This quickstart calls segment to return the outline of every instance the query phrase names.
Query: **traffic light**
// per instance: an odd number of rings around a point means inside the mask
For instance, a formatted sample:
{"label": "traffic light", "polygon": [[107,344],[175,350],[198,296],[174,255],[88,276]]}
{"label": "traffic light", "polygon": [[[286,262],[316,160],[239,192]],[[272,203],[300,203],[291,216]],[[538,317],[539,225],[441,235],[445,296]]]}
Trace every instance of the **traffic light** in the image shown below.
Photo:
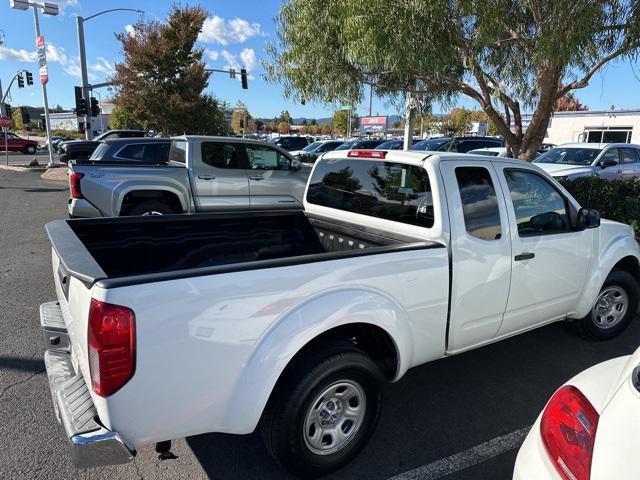
{"label": "traffic light", "polygon": [[76,108],[75,108],[77,116],[85,116],[88,112],[87,107],[87,103],[82,94],[82,88],[78,86],[74,87],[75,91],[75,102]]}
{"label": "traffic light", "polygon": [[27,71],[25,71],[26,78],[26,82],[28,86],[32,86],[34,82],[33,81],[33,76],[31,72]]}
{"label": "traffic light", "polygon": [[18,87],[20,88],[24,88],[24,80],[21,72],[17,74],[17,79]]}
{"label": "traffic light", "polygon": [[21,113],[22,123],[25,125],[29,123],[30,123],[30,116],[27,107],[23,106],[21,106],[20,109]]}
{"label": "traffic light", "polygon": [[241,81],[242,89],[248,89],[247,72],[245,68],[242,68],[240,72],[241,74]]}
{"label": "traffic light", "polygon": [[5,104],[5,112],[6,116],[10,117],[11,119],[12,115],[12,108],[10,104],[6,103]]}
{"label": "traffic light", "polygon": [[100,111],[99,103],[97,99],[95,97],[91,97],[90,100],[91,115],[92,117],[96,117],[99,115]]}

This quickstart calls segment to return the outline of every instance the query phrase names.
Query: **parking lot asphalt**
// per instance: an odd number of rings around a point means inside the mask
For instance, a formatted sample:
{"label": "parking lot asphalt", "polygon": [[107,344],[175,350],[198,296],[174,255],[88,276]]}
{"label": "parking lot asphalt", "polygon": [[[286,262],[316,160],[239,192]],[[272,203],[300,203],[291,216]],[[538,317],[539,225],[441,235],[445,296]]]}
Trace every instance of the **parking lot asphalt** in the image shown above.
{"label": "parking lot asphalt", "polygon": [[[578,338],[565,325],[552,325],[470,352],[413,369],[403,379],[386,390],[382,418],[373,439],[356,460],[330,479],[448,479],[510,479],[519,442],[557,386],[584,369],[608,359],[632,353],[640,343],[640,321],[636,320],[624,334],[609,342],[591,342]],[[63,431],[55,419],[42,359],[43,349],[38,317],[38,305],[54,298],[49,245],[43,226],[49,221],[66,217],[66,183],[44,180],[35,172],[0,171],[0,375],[0,478],[111,478],[129,479],[150,478],[279,479],[288,478],[270,459],[257,433],[245,436],[207,434],[175,441],[173,450],[178,459],[159,462],[152,446],[140,448],[135,462],[127,465],[91,470],[76,470],[70,460]]]}

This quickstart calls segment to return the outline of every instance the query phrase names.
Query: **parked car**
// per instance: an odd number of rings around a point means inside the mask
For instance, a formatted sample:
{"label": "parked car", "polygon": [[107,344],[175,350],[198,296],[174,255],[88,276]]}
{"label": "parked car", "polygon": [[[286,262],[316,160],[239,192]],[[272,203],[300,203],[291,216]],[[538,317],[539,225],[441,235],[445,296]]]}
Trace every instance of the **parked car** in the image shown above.
{"label": "parked car", "polygon": [[[0,130],[0,151],[12,151],[21,152],[25,154],[32,154],[36,153],[38,147],[38,143],[37,141],[25,139],[12,132],[7,132],[5,139],[5,134]],[[6,142],[6,150],[5,147],[5,140]]]}
{"label": "parked car", "polygon": [[386,141],[382,139],[354,139],[346,141],[339,146],[335,149],[340,151],[345,150],[355,150],[374,149]]}
{"label": "parked car", "polygon": [[[314,165],[306,191],[303,210],[223,212],[214,214],[56,221],[48,224],[57,299],[40,307],[46,345],[45,363],[53,398],[78,465],[90,466],[131,461],[136,449],[150,443],[208,432],[247,434],[259,427],[266,445],[279,464],[298,476],[320,476],[343,466],[361,450],[374,430],[380,414],[383,382],[398,380],[412,367],[481,346],[553,322],[571,318],[593,338],[606,339],[621,333],[633,319],[637,306],[640,251],[630,226],[600,219],[597,212],[583,208],[554,179],[529,162],[460,154],[359,150],[326,152]],[[615,324],[591,314],[615,286],[625,307]],[[199,148],[187,142],[187,157]],[[438,393],[426,385],[425,395]]]}
{"label": "parked car", "polygon": [[382,143],[376,147],[375,148],[375,149],[380,150],[402,150],[404,145],[404,140],[400,139],[397,139],[388,141]]}
{"label": "parked car", "polygon": [[102,140],[118,138],[135,138],[147,136],[147,132],[142,130],[110,130],[90,140],[73,140],[59,143],[57,147],[59,162],[66,163],[72,160],[84,160],[89,158],[93,152],[98,146]]}
{"label": "parked car", "polygon": [[569,179],[596,174],[602,178],[610,180],[640,176],[640,145],[621,143],[602,144],[598,143],[572,143],[558,146],[537,158],[534,163],[555,177],[560,177]]}
{"label": "parked car", "polygon": [[465,136],[460,137],[438,137],[421,141],[413,145],[412,150],[436,151],[440,151],[444,152],[448,151],[462,153],[466,153],[472,150],[483,148],[500,147],[505,147],[503,139],[493,137]]}
{"label": "parked car", "polygon": [[76,161],[76,165],[80,164],[100,162],[102,164],[108,163],[123,164],[167,164],[169,161],[169,155],[171,144],[171,139],[167,138],[121,138],[102,141],[87,161]]}
{"label": "parked car", "polygon": [[[564,480],[568,479],[587,480],[636,480],[640,474],[635,456],[640,448],[640,430],[638,426],[638,414],[640,410],[640,348],[633,355],[616,358],[597,365],[577,375],[556,391],[531,429],[518,453],[513,480]],[[604,304],[595,304],[601,312],[607,308]]]}
{"label": "parked car", "polygon": [[[301,207],[306,182],[310,169],[278,147],[261,141],[238,138],[186,136],[174,138],[169,151],[169,162],[164,165],[152,165],[130,162],[105,163],[100,161],[74,161],[69,164],[70,195],[68,210],[70,217],[86,217],[152,215],[260,208],[288,209]],[[161,139],[139,140],[146,145],[155,145]],[[138,151],[139,146],[131,149]]]}
{"label": "parked car", "polygon": [[486,148],[483,148],[471,150],[466,153],[472,154],[488,156],[499,157],[507,157],[507,151],[506,147],[490,147]]}
{"label": "parked car", "polygon": [[297,151],[291,151],[290,154],[301,161],[307,163],[313,163],[323,153],[335,150],[339,146],[345,142],[338,140],[322,140],[320,141],[316,141],[310,144],[301,150]]}
{"label": "parked car", "polygon": [[287,151],[297,151],[301,150],[306,147],[309,143],[307,137],[288,136],[282,136],[271,139],[268,143],[275,145]]}

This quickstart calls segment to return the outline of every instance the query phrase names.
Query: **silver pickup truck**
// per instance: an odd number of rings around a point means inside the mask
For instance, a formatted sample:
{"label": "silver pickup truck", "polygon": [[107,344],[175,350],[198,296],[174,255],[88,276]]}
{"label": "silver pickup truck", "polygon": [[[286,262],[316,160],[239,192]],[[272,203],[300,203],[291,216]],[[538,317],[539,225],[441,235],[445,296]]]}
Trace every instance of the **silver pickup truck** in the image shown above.
{"label": "silver pickup truck", "polygon": [[300,208],[307,178],[311,170],[279,147],[264,142],[239,138],[192,136],[173,138],[168,163],[164,165],[143,165],[133,162],[76,161],[69,164],[70,195],[68,210],[71,217],[100,217],[186,213],[254,208],[263,209],[279,209]]}

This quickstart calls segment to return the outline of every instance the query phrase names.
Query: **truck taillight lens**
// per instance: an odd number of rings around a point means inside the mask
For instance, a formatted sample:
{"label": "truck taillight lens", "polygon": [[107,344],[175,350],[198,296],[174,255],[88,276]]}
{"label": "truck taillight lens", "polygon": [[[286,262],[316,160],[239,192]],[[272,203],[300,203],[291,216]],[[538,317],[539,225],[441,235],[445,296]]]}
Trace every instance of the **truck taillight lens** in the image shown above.
{"label": "truck taillight lens", "polygon": [[596,432],[599,419],[599,415],[586,397],[575,386],[564,386],[555,393],[547,405],[542,416],[540,428],[543,443],[550,458],[561,478],[565,480],[589,480]]}
{"label": "truck taillight lens", "polygon": [[89,312],[88,339],[88,355],[92,386],[95,393],[103,397],[109,396],[121,388],[133,375],[135,368],[135,319],[134,312],[128,308],[92,299]]}
{"label": "truck taillight lens", "polygon": [[347,153],[347,157],[354,158],[367,158],[382,159],[386,158],[387,151],[383,150],[349,150]]}
{"label": "truck taillight lens", "polygon": [[81,199],[83,198],[80,187],[80,180],[84,177],[83,173],[76,172],[72,172],[69,177],[70,186],[70,190],[72,198],[77,199]]}

